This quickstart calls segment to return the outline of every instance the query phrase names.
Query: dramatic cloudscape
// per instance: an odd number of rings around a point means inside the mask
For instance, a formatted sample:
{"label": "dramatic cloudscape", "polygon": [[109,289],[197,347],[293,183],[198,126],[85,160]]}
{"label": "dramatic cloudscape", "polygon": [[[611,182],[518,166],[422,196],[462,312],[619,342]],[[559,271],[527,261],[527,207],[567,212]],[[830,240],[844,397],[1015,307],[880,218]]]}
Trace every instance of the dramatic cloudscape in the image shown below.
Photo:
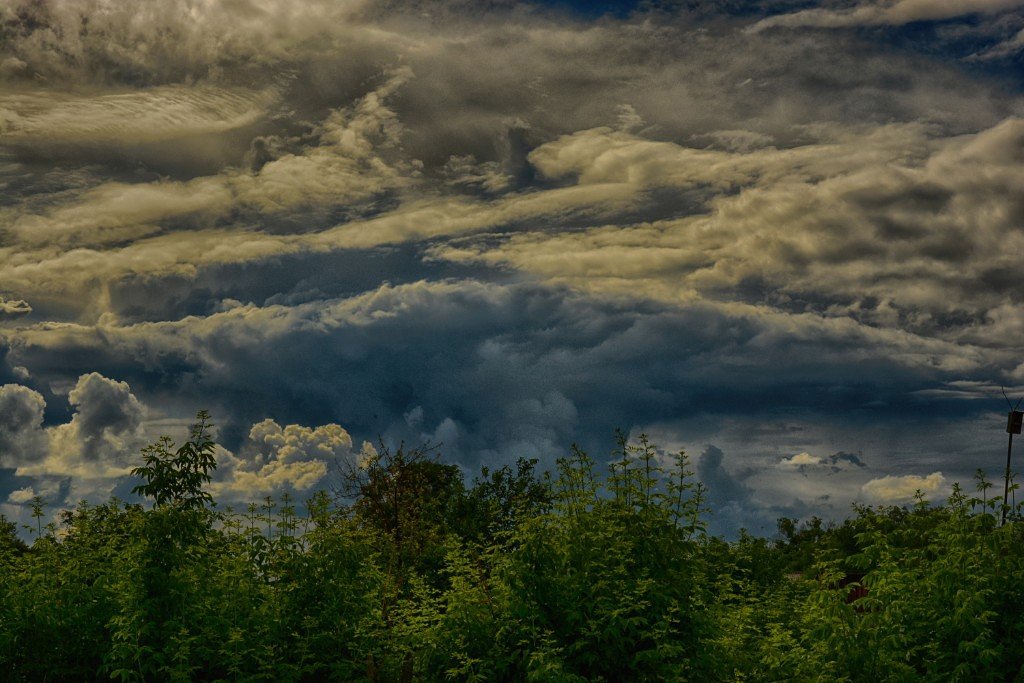
{"label": "dramatic cloudscape", "polygon": [[79,501],[129,496],[140,448],[165,433],[180,441],[197,408],[212,412],[220,444],[214,492],[236,505],[284,491],[303,497],[330,484],[336,464],[359,458],[370,442],[437,443],[442,457],[473,473],[530,456],[548,468],[575,441],[604,463],[616,428],[647,434],[665,450],[686,449],[710,491],[716,533],[772,533],[777,516],[843,518],[853,503],[904,503],[918,490],[937,500],[980,467],[999,477],[1005,446],[1003,397],[1024,392],[1024,2],[1013,0],[799,0],[576,3],[452,0],[0,0],[0,514],[25,521],[38,494],[53,512]]}

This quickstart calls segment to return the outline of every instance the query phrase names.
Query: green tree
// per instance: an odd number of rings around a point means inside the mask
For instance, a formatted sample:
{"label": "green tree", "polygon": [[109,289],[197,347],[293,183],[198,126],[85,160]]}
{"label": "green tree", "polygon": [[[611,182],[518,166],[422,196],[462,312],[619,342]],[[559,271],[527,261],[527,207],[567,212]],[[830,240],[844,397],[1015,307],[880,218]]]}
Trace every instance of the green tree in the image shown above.
{"label": "green tree", "polygon": [[214,517],[208,506],[214,501],[203,486],[211,481],[211,473],[216,467],[209,414],[201,410],[190,430],[190,439],[175,451],[171,438],[163,437],[143,450],[144,465],[133,470],[133,474],[146,480],[132,490],[153,499],[153,508],[135,522],[132,530],[138,540],[128,549],[127,570],[120,578],[118,589],[119,610],[110,622],[112,645],[106,664],[111,676],[123,680],[191,680],[195,664],[191,655],[199,643],[194,625],[198,620],[198,609],[211,562],[210,538]]}
{"label": "green tree", "polygon": [[213,426],[209,421],[210,417],[208,411],[202,410],[197,413],[196,421],[192,426],[189,440],[176,450],[170,437],[163,436],[155,443],[144,448],[142,454],[145,465],[132,469],[132,475],[145,479],[145,483],[134,487],[132,492],[152,498],[156,507],[172,506],[184,510],[196,510],[212,503],[212,496],[202,487],[211,481],[211,472],[216,468],[215,445],[209,433]]}
{"label": "green tree", "polygon": [[607,489],[588,454],[577,448],[559,462],[559,476],[551,484],[552,510],[518,518],[509,542],[477,554],[450,538],[445,569],[450,581],[445,592],[423,590],[402,621],[415,625],[407,636],[415,643],[416,669],[425,679],[582,681],[709,680],[715,676],[714,656],[707,646],[713,641],[714,625],[707,608],[712,599],[700,536],[699,501],[695,484],[686,478],[685,457],[676,460],[679,470],[663,471],[656,449],[644,440],[629,445],[624,467],[619,459]]}
{"label": "green tree", "polygon": [[398,587],[403,586],[408,571],[436,571],[443,561],[445,536],[452,531],[454,511],[459,509],[465,491],[461,472],[457,466],[440,463],[434,448],[426,444],[409,450],[402,444],[394,451],[381,442],[375,453],[360,463],[352,465],[345,475],[343,492],[354,500],[349,508],[357,523],[382,535],[389,551],[386,556]]}
{"label": "green tree", "polygon": [[463,498],[452,510],[452,525],[464,540],[476,543],[485,547],[508,539],[508,535],[528,518],[550,511],[553,503],[553,495],[550,481],[539,477],[536,473],[537,459],[518,458],[513,469],[509,464],[493,470],[483,466],[481,472]]}

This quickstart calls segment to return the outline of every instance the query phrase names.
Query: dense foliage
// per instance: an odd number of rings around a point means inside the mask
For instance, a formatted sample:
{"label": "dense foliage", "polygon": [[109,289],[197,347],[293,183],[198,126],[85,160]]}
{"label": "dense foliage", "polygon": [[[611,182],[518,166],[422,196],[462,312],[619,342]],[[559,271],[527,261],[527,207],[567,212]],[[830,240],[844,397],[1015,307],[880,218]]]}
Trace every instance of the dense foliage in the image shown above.
{"label": "dense foliage", "polygon": [[205,487],[215,465],[207,415],[201,413],[188,441],[178,449],[166,438],[145,449],[136,492],[150,498],[149,506],[119,502],[80,506],[44,528],[39,500],[31,545],[20,540],[12,523],[0,522],[0,679],[14,681],[437,681],[1001,681],[1024,680],[1024,522],[997,523],[1003,501],[986,497],[987,483],[979,478],[977,499],[957,488],[944,506],[861,508],[842,526],[780,520],[778,539],[742,537],[730,544],[704,533],[704,489],[692,479],[684,453],[668,459],[643,438],[631,444],[621,434],[607,474],[584,452],[574,448],[552,475],[537,475],[533,461],[487,471],[467,487],[456,467],[440,463],[430,449],[386,449],[347,471],[336,495],[316,494],[299,516],[290,498],[250,505],[245,512],[218,511]]}

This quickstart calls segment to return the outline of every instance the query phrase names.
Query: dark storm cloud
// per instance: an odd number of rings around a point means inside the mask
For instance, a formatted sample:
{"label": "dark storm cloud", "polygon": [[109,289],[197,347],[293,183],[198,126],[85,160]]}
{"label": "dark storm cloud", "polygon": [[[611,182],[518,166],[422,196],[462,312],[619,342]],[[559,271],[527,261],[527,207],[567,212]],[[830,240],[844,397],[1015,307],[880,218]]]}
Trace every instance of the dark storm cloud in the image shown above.
{"label": "dark storm cloud", "polygon": [[839,471],[845,466],[852,465],[859,468],[863,468],[867,465],[856,455],[851,453],[839,452],[828,456],[827,461],[830,465],[833,471]]}
{"label": "dark storm cloud", "polygon": [[[444,441],[444,452],[475,470],[477,465],[528,455],[550,463],[574,439],[597,454],[609,448],[610,429],[704,414],[721,422],[736,413],[736,395],[758,408],[750,419],[767,420],[774,407],[801,414],[844,415],[860,424],[898,420],[918,407],[912,391],[958,373],[944,370],[915,347],[926,340],[866,332],[849,323],[830,328],[811,315],[803,319],[801,330],[790,316],[766,317],[752,310],[744,314],[704,304],[685,309],[605,303],[533,286],[502,286],[471,282],[418,282],[348,298],[284,306],[239,305],[203,318],[103,328],[99,335],[87,327],[67,328],[63,340],[42,332],[25,335],[19,356],[33,367],[48,368],[68,347],[101,349],[135,386],[215,411],[225,446],[238,449],[251,425],[269,416],[282,424],[340,424],[363,440],[382,434],[394,439]],[[959,368],[961,348],[934,346],[933,353],[953,354]],[[168,374],[177,379],[169,386],[158,378]],[[710,476],[722,473],[708,462]]]}
{"label": "dark storm cloud", "polygon": [[45,402],[41,395],[26,387],[14,384],[0,385],[0,466],[10,467],[21,462],[40,458],[46,452],[42,429],[43,413]]}
{"label": "dark storm cloud", "polygon": [[774,528],[775,520],[783,516],[801,517],[805,511],[796,509],[790,500],[781,505],[776,501],[754,501],[754,490],[747,486],[724,466],[725,454],[721,449],[713,445],[707,445],[696,461],[695,476],[706,488],[704,505],[710,510],[708,531],[713,534],[730,537],[735,535],[739,529],[745,529],[757,535],[768,535]]}
{"label": "dark storm cloud", "polygon": [[[851,503],[868,499],[873,502],[902,502],[900,485],[923,481],[921,477],[911,475],[887,480],[882,484],[879,470],[872,468],[857,455],[842,452],[820,457],[804,451],[776,460],[760,460],[747,457],[745,466],[735,473],[725,467],[726,456],[722,449],[709,444],[697,460],[696,475],[707,488],[707,503],[712,512],[711,531],[729,536],[741,527],[758,534],[769,534],[780,517],[799,518],[815,515],[827,520],[841,519],[849,512]],[[932,492],[938,491],[942,482],[932,476]]]}
{"label": "dark storm cloud", "polygon": [[[839,508],[858,496],[893,500],[914,482],[939,490],[961,465],[925,452],[956,435],[972,463],[982,459],[980,387],[1024,382],[1022,291],[1014,279],[1020,239],[1024,99],[999,67],[1014,55],[1024,21],[1017,2],[784,2],[582,3],[215,0],[203,3],[15,0],[0,7],[0,329],[4,353],[0,379],[17,406],[39,408],[7,431],[46,440],[45,459],[16,481],[18,500],[60,479],[71,496],[123,489],[131,454],[165,427],[180,430],[198,406],[212,409],[220,426],[218,493],[239,499],[276,488],[299,491],[322,484],[329,459],[356,457],[362,439],[443,442],[445,452],[469,469],[529,455],[550,464],[572,440],[603,454],[613,428],[657,427],[673,445],[712,444],[698,463],[729,530],[773,516]],[[934,436],[911,448],[890,433],[910,419],[934,427]]]}
{"label": "dark storm cloud", "polygon": [[100,456],[111,440],[137,432],[143,417],[143,408],[126,383],[113,381],[95,372],[82,376],[68,397],[69,403],[77,411],[72,422],[82,445],[82,456],[87,459],[94,459]]}
{"label": "dark storm cloud", "polygon": [[752,491],[740,482],[723,467],[724,454],[722,450],[710,444],[701,454],[697,462],[696,475],[708,488],[714,505],[724,505],[730,503],[737,503],[742,504],[749,500]]}
{"label": "dark storm cloud", "polygon": [[[60,482],[67,495],[76,492],[82,497],[102,496],[110,491],[103,488],[111,481],[128,474],[127,461],[142,444],[139,430],[145,409],[125,382],[117,381],[93,372],[79,376],[66,397],[52,397],[54,401],[66,402],[71,410],[70,421],[47,425],[43,420],[47,401],[40,393],[20,385],[7,385],[0,388],[10,398],[19,398],[23,404],[31,406],[31,419],[23,422],[20,442],[32,445],[32,452],[9,464],[17,465],[16,474],[20,477],[39,477],[41,482]],[[62,499],[48,501],[54,504],[62,503]]]}

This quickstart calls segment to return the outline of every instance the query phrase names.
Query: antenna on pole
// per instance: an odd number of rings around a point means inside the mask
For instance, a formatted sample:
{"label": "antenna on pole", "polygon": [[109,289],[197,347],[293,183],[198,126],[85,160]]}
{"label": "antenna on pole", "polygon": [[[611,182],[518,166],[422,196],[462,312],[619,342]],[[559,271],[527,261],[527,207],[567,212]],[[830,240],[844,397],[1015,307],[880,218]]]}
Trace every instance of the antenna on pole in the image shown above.
{"label": "antenna on pole", "polygon": [[1012,403],[1006,394],[1005,389],[1001,386],[1002,394],[1010,409],[1006,429],[1009,436],[1004,483],[1004,494],[1003,499],[1001,524],[1005,524],[1007,511],[1009,506],[1008,501],[1011,460],[1013,434],[1021,434],[1024,423],[1024,412],[1018,410],[1024,397],[1017,400],[1016,404]]}
{"label": "antenna on pole", "polygon": [[1011,412],[1017,411],[1023,400],[1024,402],[1024,397],[1020,398],[1014,405],[1005,392],[1005,388],[1001,386],[1002,394],[1007,403],[1010,408]]}

